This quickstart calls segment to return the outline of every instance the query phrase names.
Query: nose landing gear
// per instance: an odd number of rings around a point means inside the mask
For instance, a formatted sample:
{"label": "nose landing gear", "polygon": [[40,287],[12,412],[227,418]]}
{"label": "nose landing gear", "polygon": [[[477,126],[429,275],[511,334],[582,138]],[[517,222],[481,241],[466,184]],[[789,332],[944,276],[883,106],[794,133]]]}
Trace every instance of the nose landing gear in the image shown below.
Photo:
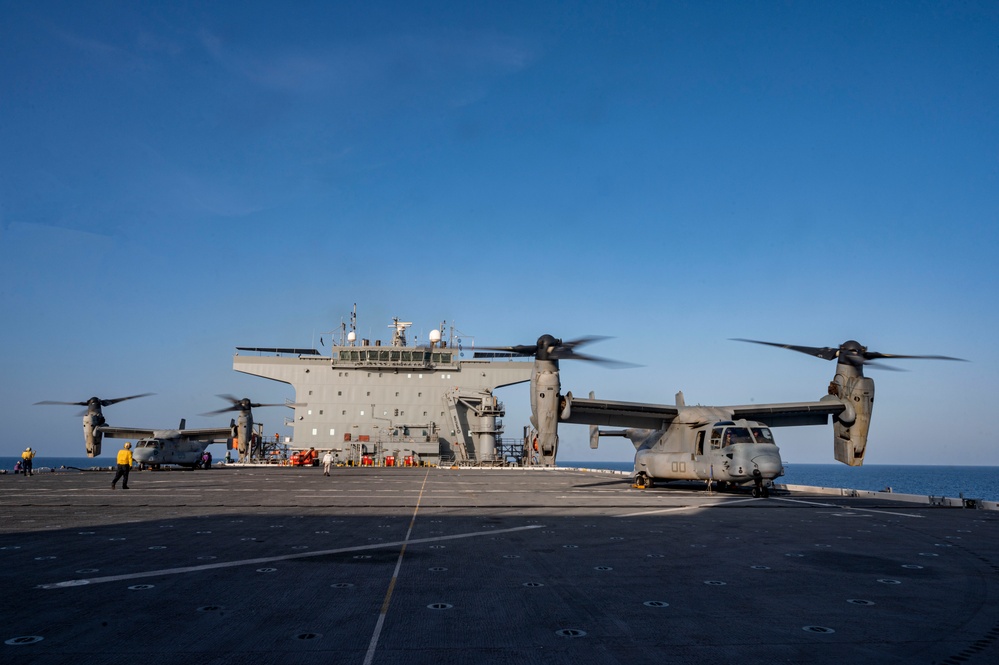
{"label": "nose landing gear", "polygon": [[763,480],[761,472],[756,468],[753,473],[754,486],[752,490],[752,496],[756,498],[769,498],[769,489],[763,485]]}

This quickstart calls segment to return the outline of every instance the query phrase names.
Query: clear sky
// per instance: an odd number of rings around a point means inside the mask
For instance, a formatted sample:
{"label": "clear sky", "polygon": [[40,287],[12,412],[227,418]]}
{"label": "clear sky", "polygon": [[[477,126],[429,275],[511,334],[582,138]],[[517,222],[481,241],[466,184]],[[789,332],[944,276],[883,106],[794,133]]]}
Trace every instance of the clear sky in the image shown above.
{"label": "clear sky", "polygon": [[[990,423],[999,393],[999,3],[975,2],[76,2],[0,1],[0,416],[4,423],[0,456],[34,445],[41,455],[84,455],[78,408],[33,406],[34,402],[157,393],[106,409],[112,425],[215,427],[228,419],[196,415],[222,407],[218,392],[272,402],[294,397],[291,387],[232,371],[235,346],[313,346],[357,305],[362,336],[387,339],[391,316],[415,322],[413,333],[423,335],[445,319],[481,346],[532,343],[541,334],[614,336],[586,351],[643,365],[628,371],[564,362],[563,389],[610,399],[670,403],[679,388],[691,405],[817,400],[834,374],[834,364],[788,351],[730,341],[735,336],[822,347],[854,338],[882,353],[957,355],[973,362],[899,361],[908,373],[870,370],[878,388],[867,462],[887,464],[999,464],[999,439]],[[777,431],[786,462],[833,462],[831,426]],[[563,426],[561,459],[630,459],[627,441],[609,440],[591,453],[584,426]],[[503,389],[509,435],[528,421],[527,388]],[[275,431],[290,411],[274,407],[254,414]]]}

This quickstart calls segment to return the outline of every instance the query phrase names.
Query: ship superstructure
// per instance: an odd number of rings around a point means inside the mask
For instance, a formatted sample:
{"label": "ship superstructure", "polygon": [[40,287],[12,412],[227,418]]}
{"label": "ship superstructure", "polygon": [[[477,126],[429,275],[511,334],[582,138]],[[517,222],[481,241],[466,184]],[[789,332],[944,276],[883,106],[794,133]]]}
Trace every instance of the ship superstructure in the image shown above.
{"label": "ship superstructure", "polygon": [[232,363],[236,371],[289,384],[295,389],[293,428],[294,448],[332,449],[342,461],[406,464],[430,463],[493,464],[509,462],[509,455],[498,447],[503,428],[504,407],[492,393],[496,389],[530,380],[534,363],[514,360],[480,360],[463,358],[465,351],[453,327],[447,340],[439,329],[432,330],[426,344],[408,345],[406,333],[412,322],[393,319],[391,344],[383,345],[380,340],[357,339],[353,314],[349,331],[343,326],[327,357],[315,349],[264,347],[238,347]]}

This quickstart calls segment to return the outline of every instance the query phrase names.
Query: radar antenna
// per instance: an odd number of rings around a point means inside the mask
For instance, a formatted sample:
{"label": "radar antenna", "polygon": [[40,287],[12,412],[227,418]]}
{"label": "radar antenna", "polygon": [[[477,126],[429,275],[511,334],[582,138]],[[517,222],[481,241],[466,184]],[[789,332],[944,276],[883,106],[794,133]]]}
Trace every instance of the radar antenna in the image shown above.
{"label": "radar antenna", "polygon": [[406,338],[406,329],[414,324],[413,323],[402,321],[397,317],[393,317],[393,323],[388,326],[390,328],[394,328],[392,340],[392,347],[404,347],[407,345]]}

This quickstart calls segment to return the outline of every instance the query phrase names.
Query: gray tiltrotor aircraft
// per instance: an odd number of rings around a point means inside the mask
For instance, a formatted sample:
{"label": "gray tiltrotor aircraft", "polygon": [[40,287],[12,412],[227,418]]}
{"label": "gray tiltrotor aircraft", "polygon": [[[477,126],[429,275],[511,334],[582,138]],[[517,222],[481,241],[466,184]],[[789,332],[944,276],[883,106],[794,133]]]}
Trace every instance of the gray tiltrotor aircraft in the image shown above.
{"label": "gray tiltrotor aircraft", "polygon": [[[577,347],[601,338],[586,338],[566,342],[545,334],[533,345],[506,347],[484,347],[500,353],[482,354],[492,358],[502,354],[535,357],[531,386],[532,424],[536,431],[534,445],[543,463],[554,463],[558,445],[558,422],[590,424],[590,447],[596,449],[600,436],[620,436],[630,439],[635,447],[635,485],[648,488],[656,480],[698,480],[723,486],[753,483],[753,496],[768,496],[768,485],[785,472],[770,427],[824,425],[833,417],[835,459],[851,466],[860,466],[864,459],[874,395],[874,380],[864,376],[863,365],[881,366],[870,361],[886,358],[923,358],[963,360],[944,356],[913,356],[870,352],[856,341],[848,341],[837,347],[807,347],[746,340],[737,340],[786,348],[828,360],[837,359],[836,372],[826,394],[819,401],[729,406],[686,406],[682,393],[677,393],[675,405],[621,402],[573,397],[571,392],[561,395],[559,360],[572,359],[611,362],[576,352]],[[618,430],[600,430],[600,426],[626,428]]]}
{"label": "gray tiltrotor aircraft", "polygon": [[89,457],[100,456],[103,438],[136,439],[133,455],[134,461],[149,466],[156,467],[166,464],[194,467],[199,463],[207,446],[213,443],[229,443],[237,436],[242,449],[242,441],[248,441],[253,425],[251,407],[278,405],[252,404],[249,399],[239,400],[228,395],[220,396],[233,402],[233,406],[213,413],[235,410],[240,411],[239,424],[233,419],[229,426],[218,428],[186,429],[186,419],[181,419],[178,429],[158,429],[127,427],[113,427],[108,425],[101,408],[127,400],[152,395],[152,392],[115,399],[104,399],[93,397],[84,402],[41,401],[36,405],[63,405],[86,406],[87,410],[82,415],[86,450]]}

